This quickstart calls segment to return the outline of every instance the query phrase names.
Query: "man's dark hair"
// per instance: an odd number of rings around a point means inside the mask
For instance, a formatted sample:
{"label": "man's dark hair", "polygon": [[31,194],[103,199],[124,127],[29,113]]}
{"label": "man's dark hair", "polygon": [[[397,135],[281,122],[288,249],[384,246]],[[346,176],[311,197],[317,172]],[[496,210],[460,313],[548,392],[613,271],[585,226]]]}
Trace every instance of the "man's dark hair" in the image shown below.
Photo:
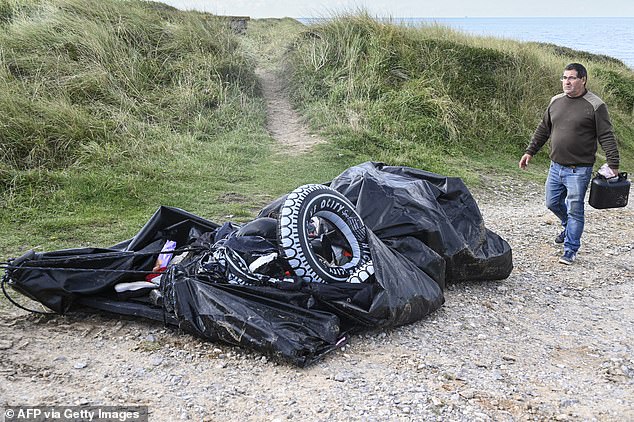
{"label": "man's dark hair", "polygon": [[587,82],[587,71],[585,67],[582,64],[578,63],[571,63],[566,66],[564,70],[575,70],[577,73],[577,77],[581,78],[585,77]]}

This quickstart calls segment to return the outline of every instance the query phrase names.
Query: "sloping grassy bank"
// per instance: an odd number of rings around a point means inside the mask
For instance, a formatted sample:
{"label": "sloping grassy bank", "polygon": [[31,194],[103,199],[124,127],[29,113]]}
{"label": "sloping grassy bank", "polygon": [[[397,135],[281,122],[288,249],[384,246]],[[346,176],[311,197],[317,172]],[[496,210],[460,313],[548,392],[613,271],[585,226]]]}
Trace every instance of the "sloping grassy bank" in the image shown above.
{"label": "sloping grassy bank", "polygon": [[108,0],[3,1],[0,13],[0,186],[2,190],[0,220],[3,227],[2,252],[24,245],[68,246],[93,241],[108,243],[132,235],[160,204],[180,206],[205,215],[250,214],[244,208],[224,199],[236,183],[254,177],[250,169],[266,152],[270,140],[263,127],[265,114],[256,92],[254,65],[239,49],[239,39],[229,28],[228,22],[206,14],[179,11],[158,3]]}
{"label": "sloping grassy bank", "polygon": [[[589,88],[604,98],[609,107],[621,149],[624,169],[632,168],[634,153],[634,73],[617,60],[554,46],[468,36],[441,26],[414,28],[379,22],[362,12],[355,14],[338,16],[308,28],[303,32],[289,55],[294,103],[310,117],[312,123],[341,149],[362,152],[370,159],[413,166],[441,173],[463,176],[470,183],[477,183],[479,171],[507,172],[516,177],[517,162],[552,95],[561,92],[560,74],[567,62],[580,61],[586,64],[590,74]],[[538,177],[544,171],[537,166],[527,176]],[[540,153],[538,163],[547,162],[547,153]]]}

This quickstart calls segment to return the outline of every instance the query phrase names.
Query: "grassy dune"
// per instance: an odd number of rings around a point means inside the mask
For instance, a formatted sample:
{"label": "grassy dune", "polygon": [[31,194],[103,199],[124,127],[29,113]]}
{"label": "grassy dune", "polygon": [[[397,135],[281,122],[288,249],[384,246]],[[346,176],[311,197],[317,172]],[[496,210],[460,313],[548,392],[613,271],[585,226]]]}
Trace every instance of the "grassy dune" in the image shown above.
{"label": "grassy dune", "polygon": [[[567,62],[580,61],[586,64],[590,74],[589,88],[604,98],[609,107],[624,160],[624,168],[631,168],[634,149],[634,74],[618,60],[550,45],[468,36],[441,26],[414,28],[378,22],[365,13],[339,16],[304,30],[289,57],[293,65],[292,80],[295,104],[309,116],[314,125],[322,130],[341,147],[356,151],[364,151],[375,160],[409,165],[443,173],[458,174],[472,182],[478,182],[474,170],[487,169],[492,171],[513,170],[552,95],[561,91],[559,76]],[[541,154],[541,161],[547,160],[547,154]]]}
{"label": "grassy dune", "polygon": [[[239,39],[230,29],[227,21],[205,14],[181,12],[157,3],[90,0],[63,0],[1,3],[0,22],[0,147],[1,224],[11,233],[4,241],[16,245],[16,239],[32,237],[47,244],[49,232],[69,243],[95,238],[108,242],[133,233],[159,204],[181,205],[208,215],[247,213],[224,201],[217,201],[237,181],[251,178],[249,167],[267,152],[257,144],[271,142],[262,126],[266,115],[257,96],[254,63],[241,52]],[[101,234],[92,234],[95,226]]]}
{"label": "grassy dune", "polygon": [[[294,20],[251,20],[246,36],[233,33],[226,19],[198,12],[183,12],[156,2],[103,0],[0,0],[0,256],[13,256],[30,247],[46,249],[92,244],[108,245],[133,235],[160,204],[177,206],[219,222],[249,220],[260,206],[306,182],[325,182],[347,167],[368,160],[409,165],[463,178],[475,188],[483,172],[504,177],[543,178],[547,154],[543,153],[530,172],[518,172],[515,165],[551,96],[560,90],[559,74],[566,63],[577,59],[587,64],[591,75],[589,87],[607,101],[621,146],[625,171],[634,164],[634,73],[616,60],[555,46],[472,37],[438,26],[415,29],[377,22],[363,12],[334,17],[318,25],[305,26]],[[266,114],[255,71],[257,66],[278,72],[288,80],[290,96],[313,130],[329,141],[308,155],[291,159],[273,152],[274,141],[265,130]]]}

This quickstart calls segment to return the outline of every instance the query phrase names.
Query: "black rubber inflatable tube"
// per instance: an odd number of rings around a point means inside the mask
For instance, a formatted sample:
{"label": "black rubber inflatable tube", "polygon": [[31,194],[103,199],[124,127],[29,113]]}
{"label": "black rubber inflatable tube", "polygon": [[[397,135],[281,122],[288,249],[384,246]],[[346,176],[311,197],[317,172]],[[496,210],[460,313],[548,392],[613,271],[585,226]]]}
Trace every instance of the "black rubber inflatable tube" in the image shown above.
{"label": "black rubber inflatable tube", "polygon": [[[317,184],[308,184],[299,187],[290,193],[286,198],[281,208],[278,221],[278,230],[281,253],[286,259],[296,275],[309,282],[329,283],[336,282],[347,282],[352,275],[371,259],[367,236],[366,228],[354,207],[342,194],[326,186]],[[339,266],[329,264],[322,258],[315,254],[310,244],[307,231],[307,223],[314,217],[319,217],[327,220],[335,226],[342,234],[351,248],[352,258],[349,262]],[[363,279],[358,277],[354,281],[359,282]]]}

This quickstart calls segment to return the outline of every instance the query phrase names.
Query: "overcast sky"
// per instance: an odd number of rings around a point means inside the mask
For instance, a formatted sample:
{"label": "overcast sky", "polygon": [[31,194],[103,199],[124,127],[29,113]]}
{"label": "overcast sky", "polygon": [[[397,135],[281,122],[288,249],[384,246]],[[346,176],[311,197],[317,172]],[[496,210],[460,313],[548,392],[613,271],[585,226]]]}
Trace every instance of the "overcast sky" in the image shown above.
{"label": "overcast sky", "polygon": [[593,17],[634,17],[634,0],[480,0],[369,0],[343,1],[329,0],[323,1],[301,0],[165,0],[161,2],[186,10],[194,9],[221,15],[230,15],[249,16],[253,18],[274,17],[328,17],[338,12],[347,12],[363,9],[376,17],[503,17],[576,17],[580,16]]}

